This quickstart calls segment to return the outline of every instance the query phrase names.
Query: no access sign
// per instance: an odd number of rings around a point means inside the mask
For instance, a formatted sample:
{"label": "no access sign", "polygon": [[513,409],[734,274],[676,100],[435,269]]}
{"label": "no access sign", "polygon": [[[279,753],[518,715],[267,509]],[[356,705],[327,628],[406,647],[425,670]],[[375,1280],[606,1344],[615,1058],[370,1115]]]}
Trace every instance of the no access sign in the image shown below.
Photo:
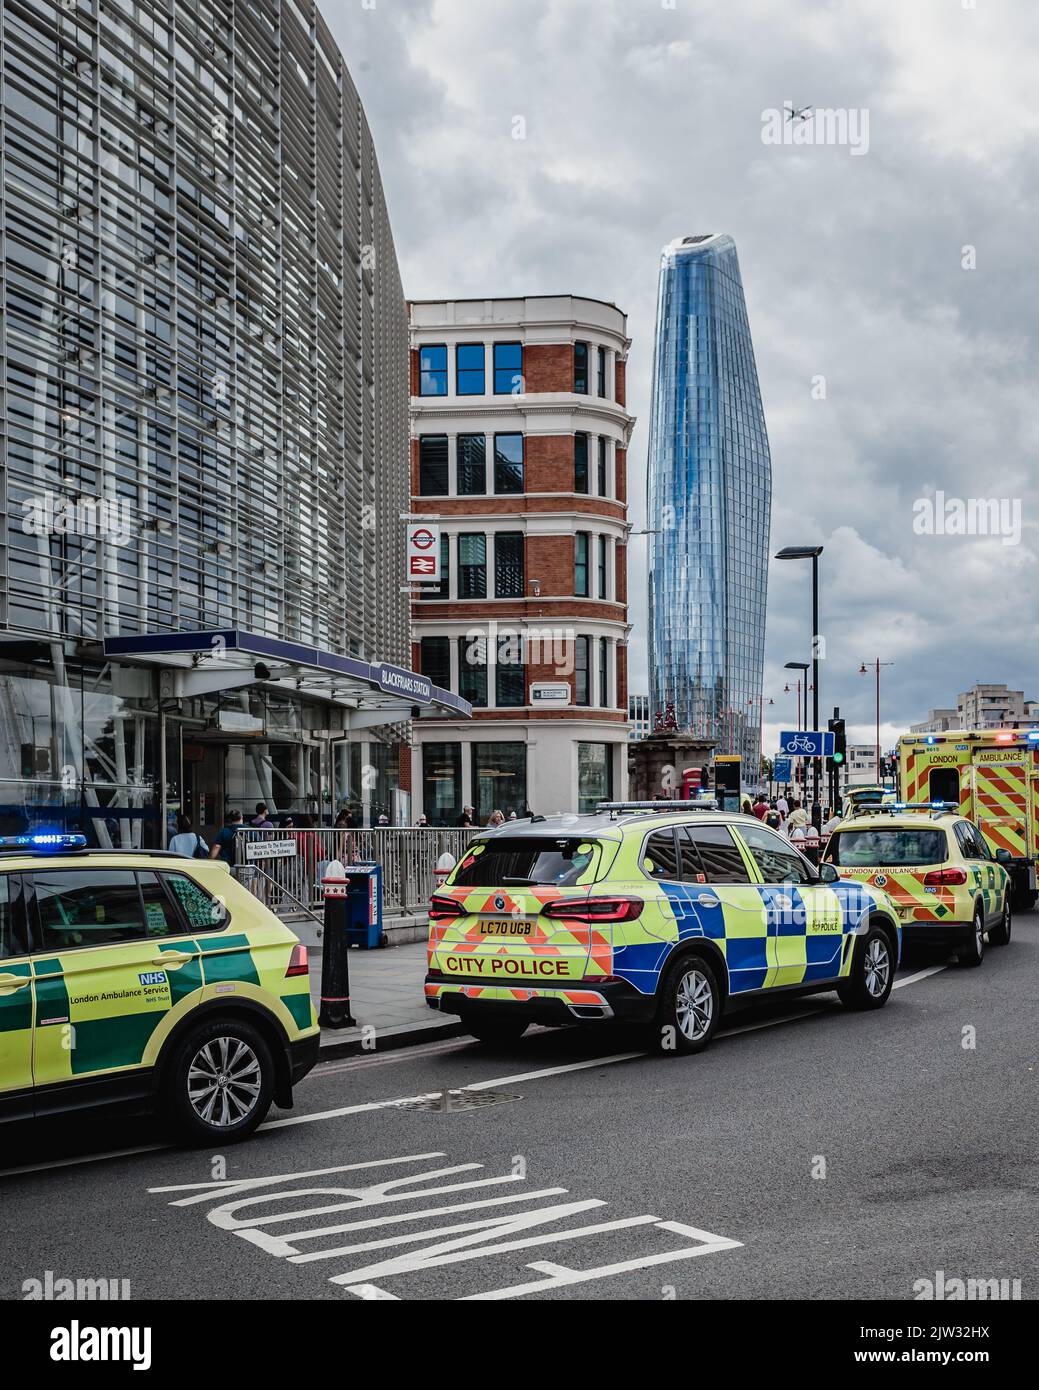
{"label": "no access sign", "polygon": [[428,582],[437,582],[441,580],[440,557],[440,529],[438,525],[422,522],[409,524],[407,528],[406,551],[406,577],[410,580],[420,580]]}

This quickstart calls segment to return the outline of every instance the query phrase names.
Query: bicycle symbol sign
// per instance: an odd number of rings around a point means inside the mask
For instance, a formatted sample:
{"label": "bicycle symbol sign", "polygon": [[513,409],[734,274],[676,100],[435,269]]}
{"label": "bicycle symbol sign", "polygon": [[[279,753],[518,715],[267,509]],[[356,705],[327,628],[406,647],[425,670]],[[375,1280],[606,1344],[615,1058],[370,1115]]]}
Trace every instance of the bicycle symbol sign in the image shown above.
{"label": "bicycle symbol sign", "polygon": [[782,755],[806,757],[831,757],[833,752],[834,740],[833,732],[823,731],[783,731],[780,737],[780,751]]}

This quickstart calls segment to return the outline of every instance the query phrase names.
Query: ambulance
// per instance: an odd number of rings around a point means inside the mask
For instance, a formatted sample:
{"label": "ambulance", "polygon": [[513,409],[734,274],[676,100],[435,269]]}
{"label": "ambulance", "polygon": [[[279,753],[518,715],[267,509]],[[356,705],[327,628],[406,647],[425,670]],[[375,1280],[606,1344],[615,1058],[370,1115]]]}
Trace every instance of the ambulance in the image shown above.
{"label": "ambulance", "polygon": [[910,803],[943,801],[979,827],[993,852],[1008,851],[1011,857],[1005,865],[1011,877],[1013,910],[1030,910],[1037,901],[1036,857],[1039,852],[1039,729],[963,731],[903,735],[898,743],[901,800]]}

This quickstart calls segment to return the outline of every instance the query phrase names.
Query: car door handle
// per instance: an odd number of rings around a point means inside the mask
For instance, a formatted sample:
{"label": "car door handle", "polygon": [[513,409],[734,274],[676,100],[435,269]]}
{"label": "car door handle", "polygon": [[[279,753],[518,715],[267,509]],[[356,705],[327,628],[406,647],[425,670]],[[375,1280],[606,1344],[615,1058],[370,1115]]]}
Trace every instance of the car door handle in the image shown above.
{"label": "car door handle", "polygon": [[193,952],[166,951],[151,959],[153,965],[163,965],[173,969],[178,968],[195,957]]}
{"label": "car door handle", "polygon": [[0,990],[9,990],[11,991],[22,988],[31,983],[31,977],[5,973],[0,975]]}

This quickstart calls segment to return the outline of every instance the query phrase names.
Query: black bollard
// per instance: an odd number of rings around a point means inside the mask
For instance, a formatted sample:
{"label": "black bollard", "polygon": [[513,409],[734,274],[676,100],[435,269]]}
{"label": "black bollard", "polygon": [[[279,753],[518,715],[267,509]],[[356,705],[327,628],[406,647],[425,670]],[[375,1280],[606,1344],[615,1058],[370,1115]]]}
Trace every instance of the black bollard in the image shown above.
{"label": "black bollard", "polygon": [[356,1026],[350,1009],[348,922],[349,902],[347,895],[348,885],[346,878],[323,878],[324,901],[323,944],[320,1007],[318,1019],[320,1027],[334,1029]]}

